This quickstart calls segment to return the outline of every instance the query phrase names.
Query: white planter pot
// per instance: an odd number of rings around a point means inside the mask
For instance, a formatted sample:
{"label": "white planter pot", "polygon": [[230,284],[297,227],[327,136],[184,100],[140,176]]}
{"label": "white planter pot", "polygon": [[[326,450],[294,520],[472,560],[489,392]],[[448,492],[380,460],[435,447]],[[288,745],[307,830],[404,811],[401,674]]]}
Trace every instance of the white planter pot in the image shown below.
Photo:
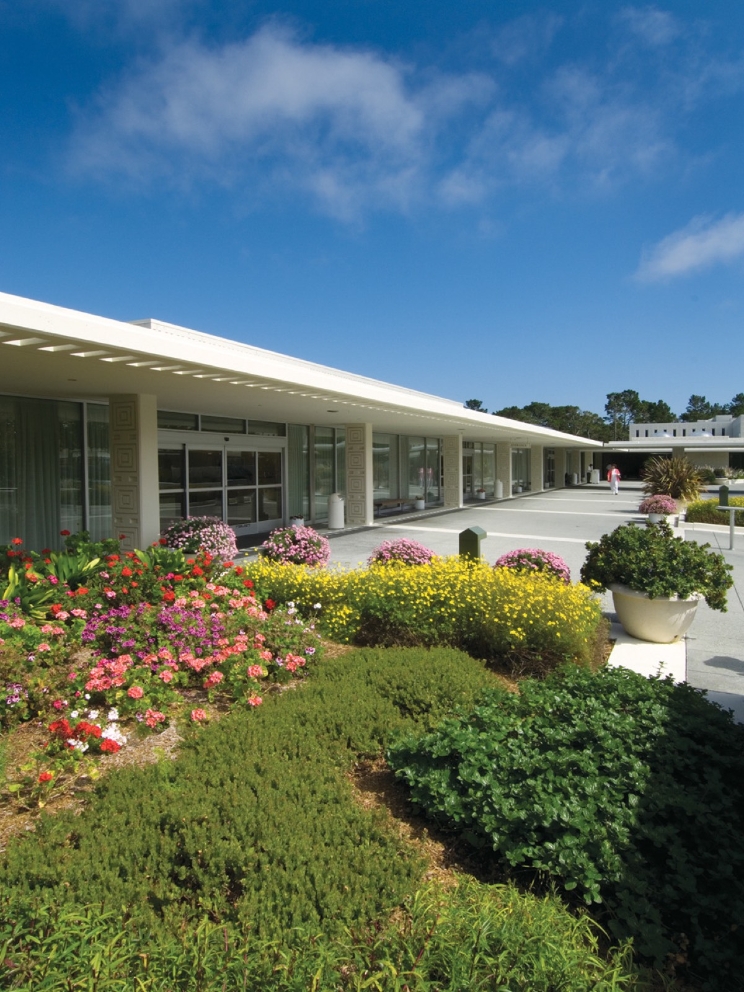
{"label": "white planter pot", "polygon": [[622,585],[611,585],[615,610],[622,625],[630,635],[641,640],[657,643],[670,643],[683,637],[693,621],[696,609],[701,596],[696,594],[686,600],[675,597],[657,597],[651,600],[647,593],[638,592]]}
{"label": "white planter pot", "polygon": [[647,518],[650,523],[658,523],[666,519],[666,515],[659,513],[648,513]]}
{"label": "white planter pot", "polygon": [[290,526],[295,527],[305,527],[305,521],[304,517],[298,516],[291,516],[290,519]]}
{"label": "white planter pot", "polygon": [[486,498],[486,493],[484,492],[477,492],[476,494],[478,499],[481,500],[485,500]]}
{"label": "white planter pot", "polygon": [[414,505],[416,510],[424,510],[426,505],[424,499],[416,499]]}

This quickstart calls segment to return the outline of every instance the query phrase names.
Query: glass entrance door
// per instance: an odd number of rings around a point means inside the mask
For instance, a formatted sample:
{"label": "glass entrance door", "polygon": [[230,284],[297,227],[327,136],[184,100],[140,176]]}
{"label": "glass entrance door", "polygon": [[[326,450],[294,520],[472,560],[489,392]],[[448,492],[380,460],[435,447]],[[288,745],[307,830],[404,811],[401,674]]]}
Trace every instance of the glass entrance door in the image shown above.
{"label": "glass entrance door", "polygon": [[223,445],[187,445],[179,449],[160,449],[161,526],[165,527],[182,516],[189,517],[214,516],[229,523],[238,538],[267,532],[283,524],[283,475],[281,450],[261,450]]}

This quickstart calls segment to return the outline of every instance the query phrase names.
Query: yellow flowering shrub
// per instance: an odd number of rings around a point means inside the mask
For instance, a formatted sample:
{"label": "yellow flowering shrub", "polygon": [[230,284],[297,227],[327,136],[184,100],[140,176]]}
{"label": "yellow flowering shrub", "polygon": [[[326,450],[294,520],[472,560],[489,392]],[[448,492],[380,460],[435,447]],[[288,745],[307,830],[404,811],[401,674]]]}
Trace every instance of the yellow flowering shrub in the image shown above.
{"label": "yellow flowering shrub", "polygon": [[395,562],[351,570],[317,568],[260,561],[247,567],[246,575],[253,580],[260,598],[293,603],[304,616],[316,615],[322,631],[330,638],[345,643],[385,645],[452,645],[477,656],[506,663],[514,669],[546,670],[565,660],[590,663],[602,621],[601,607],[585,585],[567,585],[545,573],[522,573],[507,569],[494,569],[484,562],[472,562],[454,557],[434,559],[429,565],[412,566]]}

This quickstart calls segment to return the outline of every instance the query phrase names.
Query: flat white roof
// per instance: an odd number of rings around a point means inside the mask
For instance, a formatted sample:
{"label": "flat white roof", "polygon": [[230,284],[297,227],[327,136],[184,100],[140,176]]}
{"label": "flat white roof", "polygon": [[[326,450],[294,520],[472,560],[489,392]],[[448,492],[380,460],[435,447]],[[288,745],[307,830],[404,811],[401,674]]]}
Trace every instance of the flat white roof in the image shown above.
{"label": "flat white roof", "polygon": [[529,445],[530,441],[563,447],[601,448],[600,442],[470,410],[455,401],[153,319],[122,322],[0,292],[0,388],[3,392],[101,400],[114,393],[155,393],[160,408],[330,426],[370,421],[378,431],[436,436],[460,431],[466,439]]}

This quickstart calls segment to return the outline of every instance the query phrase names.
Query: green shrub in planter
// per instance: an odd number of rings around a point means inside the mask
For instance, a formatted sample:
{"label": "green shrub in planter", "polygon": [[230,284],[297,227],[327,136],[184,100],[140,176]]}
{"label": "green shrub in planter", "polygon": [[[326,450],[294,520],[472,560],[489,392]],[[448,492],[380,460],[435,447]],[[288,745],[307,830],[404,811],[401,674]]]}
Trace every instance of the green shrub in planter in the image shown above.
{"label": "green shrub in planter", "polygon": [[488,693],[470,713],[446,721],[432,734],[406,738],[388,750],[388,761],[410,788],[412,800],[440,823],[453,828],[476,847],[492,850],[509,865],[546,873],[589,903],[603,902],[609,911],[608,926],[616,936],[632,936],[639,952],[661,965],[669,954],[687,954],[693,971],[705,979],[707,989],[735,989],[744,968],[744,944],[739,938],[744,920],[744,846],[741,841],[744,804],[744,730],[725,712],[687,685],[675,685],[672,680],[648,679],[624,669],[604,669],[595,676],[584,669],[568,666],[543,682],[523,681],[519,694]]}
{"label": "green shrub in planter", "polygon": [[602,536],[599,542],[588,542],[586,546],[589,552],[581,571],[581,581],[595,590],[603,590],[614,584],[624,585],[637,592],[647,593],[650,598],[679,596],[682,600],[696,593],[703,595],[710,608],[726,611],[726,592],[734,584],[730,574],[732,568],[721,554],[707,551],[709,544],[701,545],[672,536],[672,529],[664,522],[643,528],[630,523]]}

